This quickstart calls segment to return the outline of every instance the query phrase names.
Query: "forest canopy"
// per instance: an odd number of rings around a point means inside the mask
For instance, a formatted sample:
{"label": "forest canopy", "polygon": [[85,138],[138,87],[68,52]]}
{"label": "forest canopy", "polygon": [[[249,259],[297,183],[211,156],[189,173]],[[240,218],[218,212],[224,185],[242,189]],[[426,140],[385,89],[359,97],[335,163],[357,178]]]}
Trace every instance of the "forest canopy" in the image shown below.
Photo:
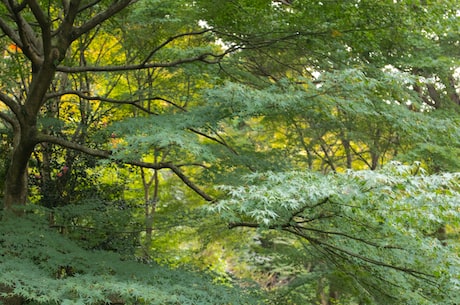
{"label": "forest canopy", "polygon": [[4,184],[0,191],[0,302],[7,304],[278,304],[460,304],[459,251],[460,173],[460,15],[457,1],[403,1],[349,0],[345,1],[253,0],[212,1],[104,0],[27,1],[6,0],[0,1],[0,181]]}

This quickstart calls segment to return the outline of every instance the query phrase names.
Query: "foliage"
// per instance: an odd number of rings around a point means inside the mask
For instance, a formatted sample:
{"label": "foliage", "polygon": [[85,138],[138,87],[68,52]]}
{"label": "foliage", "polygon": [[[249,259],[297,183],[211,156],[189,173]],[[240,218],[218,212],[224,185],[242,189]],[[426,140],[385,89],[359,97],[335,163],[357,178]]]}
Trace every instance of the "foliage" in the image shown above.
{"label": "foliage", "polygon": [[[273,1],[269,0],[195,1],[124,0],[82,1],[11,0],[0,3],[0,57],[0,117],[1,151],[0,180],[6,185],[2,193],[5,210],[23,214],[21,218],[4,212],[0,289],[35,303],[80,302],[87,303],[116,302],[118,287],[124,303],[200,303],[194,297],[214,303],[221,287],[207,295],[208,277],[197,279],[200,290],[192,291],[194,274],[146,264],[128,263],[131,259],[217,271],[219,279],[230,284],[233,277],[250,276],[275,294],[274,303],[356,304],[377,302],[416,304],[457,302],[458,285],[455,240],[458,229],[458,174],[446,174],[460,170],[458,65],[459,25],[457,1],[350,1]],[[30,218],[29,208],[48,217],[48,224]],[[239,289],[224,294],[220,301],[233,304]],[[220,214],[202,214],[200,207],[208,203]],[[393,161],[421,162],[413,167],[394,166]],[[225,230],[227,220],[234,226],[250,227],[240,231]],[[148,294],[148,285],[159,285],[161,293]],[[184,287],[176,282],[184,275]],[[229,185],[215,190],[214,184]]]}
{"label": "foliage", "polygon": [[219,187],[228,193],[229,198],[221,200],[212,210],[217,212],[234,227],[249,227],[258,228],[263,236],[267,230],[278,230],[277,234],[272,236],[272,242],[281,244],[273,250],[283,253],[285,248],[293,248],[283,264],[288,268],[295,268],[297,261],[308,260],[295,276],[303,279],[292,280],[293,289],[298,289],[316,277],[317,266],[325,265],[340,282],[333,288],[344,294],[350,294],[360,302],[383,304],[395,303],[414,304],[454,304],[458,302],[458,277],[459,259],[452,251],[453,246],[438,240],[436,234],[443,225],[458,227],[460,186],[459,174],[426,175],[418,164],[408,166],[392,163],[380,171],[351,171],[341,174],[324,175],[307,171],[257,173],[246,176],[243,185]]}
{"label": "foliage", "polygon": [[5,296],[13,295],[19,296],[31,304],[91,304],[110,303],[143,304],[247,304],[252,299],[246,291],[213,283],[212,277],[181,269],[173,270],[153,263],[147,264],[122,259],[118,254],[106,251],[87,251],[77,245],[55,231],[48,228],[45,222],[35,215],[30,214],[24,217],[3,219],[1,225],[1,238],[0,283],[12,288]]}

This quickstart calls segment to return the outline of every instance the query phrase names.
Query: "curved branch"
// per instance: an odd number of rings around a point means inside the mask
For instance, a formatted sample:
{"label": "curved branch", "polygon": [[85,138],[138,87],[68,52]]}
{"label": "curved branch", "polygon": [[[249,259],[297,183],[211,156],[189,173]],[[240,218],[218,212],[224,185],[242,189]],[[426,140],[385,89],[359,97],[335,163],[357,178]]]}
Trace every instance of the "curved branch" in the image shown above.
{"label": "curved branch", "polygon": [[144,107],[136,103],[138,103],[147,100],[151,100],[147,98],[143,99],[130,100],[129,101],[113,99],[105,97],[99,96],[94,96],[88,95],[81,91],[77,90],[66,90],[52,93],[47,95],[45,98],[50,99],[67,95],[75,95],[82,99],[90,101],[96,101],[105,102],[113,104],[117,104],[132,105],[137,108],[150,114],[154,114]]}
{"label": "curved branch", "polygon": [[8,36],[15,44],[19,46],[22,44],[19,36],[8,24],[3,18],[0,18],[0,28],[4,34]]}
{"label": "curved branch", "polygon": [[175,107],[179,109],[184,112],[187,112],[187,108],[186,110],[183,106],[181,106],[174,102],[165,98],[161,97],[151,97],[153,98],[149,98],[149,100],[153,100],[162,101]]}
{"label": "curved branch", "polygon": [[169,168],[189,187],[204,199],[207,201],[212,202],[214,201],[214,198],[213,198],[207,194],[196,185],[176,166],[172,164],[169,164]]}
{"label": "curved branch", "polygon": [[[81,91],[77,90],[67,90],[46,95],[48,99],[54,98],[69,94],[75,95],[83,99],[91,101],[91,100],[105,102],[115,104],[120,104],[131,105],[149,114],[156,115],[156,114],[142,106],[137,103],[148,100],[154,100],[163,101],[185,112],[188,112],[185,108],[167,99],[160,97],[147,98],[143,99],[139,99],[128,101],[114,99],[98,96],[91,96],[86,94]],[[226,144],[225,140],[216,133],[217,137],[212,136],[198,130],[194,128],[188,128],[186,129],[194,133],[217,143],[225,147],[234,154],[238,156],[238,152],[227,143]]]}
{"label": "curved branch", "polygon": [[22,115],[20,105],[9,96],[6,94],[0,91],[0,101],[6,105],[14,114],[19,121],[23,116]]}
{"label": "curved branch", "polygon": [[80,66],[72,67],[62,66],[58,66],[56,70],[60,72],[71,73],[96,72],[118,72],[140,70],[144,69],[157,68],[166,68],[175,67],[184,64],[196,62],[202,62],[210,64],[216,64],[229,52],[225,52],[221,54],[204,53],[197,56],[178,60],[174,61],[161,63],[137,64],[117,66]]}
{"label": "curved branch", "polygon": [[45,142],[59,145],[60,146],[74,150],[79,151],[92,156],[108,159],[111,155],[111,152],[106,150],[94,149],[78,143],[69,141],[55,136],[42,133],[38,133],[36,137],[36,142],[39,143]]}
{"label": "curved branch", "polygon": [[375,259],[368,257],[362,255],[334,245],[313,237],[305,234],[295,229],[291,228],[284,228],[285,231],[293,234],[309,241],[309,242],[333,251],[337,251],[350,257],[353,257],[360,260],[374,265],[396,270],[412,275],[413,277],[422,279],[430,282],[435,284],[435,281],[429,278],[434,278],[434,276],[417,270],[401,266],[394,265]]}
{"label": "curved branch", "polygon": [[[180,170],[178,166],[167,162],[153,163],[136,160],[120,160],[120,163],[128,164],[145,168],[157,169],[170,169],[190,188],[196,193],[204,199],[211,202],[215,200],[203,191],[195,184]],[[110,151],[90,148],[84,145],[73,142],[60,138],[50,135],[39,133],[36,137],[37,143],[44,142],[52,143],[90,155],[101,158],[106,159],[110,159],[112,155]]]}
{"label": "curved branch", "polygon": [[207,32],[211,31],[211,29],[206,29],[204,30],[191,32],[183,33],[173,36],[170,37],[165,41],[151,51],[141,64],[144,65],[148,63],[157,51],[158,51],[176,39],[188,36],[199,35],[203,34]]}
{"label": "curved branch", "polygon": [[[392,269],[406,273],[429,282],[434,283],[431,279],[434,276],[423,272],[402,266],[394,265],[356,253],[346,249],[326,242],[306,234],[301,230],[307,230],[319,233],[322,233],[330,235],[338,235],[375,247],[386,249],[393,249],[404,250],[400,247],[390,246],[382,246],[373,242],[344,233],[340,232],[326,231],[312,228],[308,228],[297,226],[293,226],[289,224],[281,224],[279,225],[272,225],[268,226],[268,229],[280,229],[302,238],[313,244],[330,250],[340,256],[340,253],[347,256],[356,258],[363,261],[374,265]],[[259,228],[262,226],[258,223],[244,222],[239,222],[237,223],[230,223],[228,228],[242,227],[255,228]]]}
{"label": "curved branch", "polygon": [[330,231],[318,229],[310,227],[304,227],[300,225],[295,225],[290,227],[298,230],[302,230],[309,231],[321,234],[332,235],[340,236],[366,244],[377,248],[390,249],[396,249],[403,250],[403,248],[395,246],[387,245],[381,245],[377,243],[358,237],[346,233],[335,231]]}
{"label": "curved branch", "polygon": [[217,136],[217,137],[212,136],[198,130],[194,128],[186,128],[190,131],[205,138],[215,142],[223,146],[229,150],[229,151],[235,155],[239,155],[239,153],[232,147],[227,143],[226,143],[224,139],[215,132]]}
{"label": "curved branch", "polygon": [[12,126],[14,130],[19,130],[20,128],[19,122],[14,118],[10,116],[9,117],[6,113],[0,112],[0,119],[8,123]]}

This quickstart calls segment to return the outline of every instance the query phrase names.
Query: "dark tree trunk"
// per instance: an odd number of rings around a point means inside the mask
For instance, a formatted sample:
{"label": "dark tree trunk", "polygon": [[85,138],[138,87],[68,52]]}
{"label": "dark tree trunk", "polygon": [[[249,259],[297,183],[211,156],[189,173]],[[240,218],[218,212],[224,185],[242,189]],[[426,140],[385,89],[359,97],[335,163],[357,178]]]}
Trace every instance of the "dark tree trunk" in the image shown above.
{"label": "dark tree trunk", "polygon": [[20,133],[19,139],[14,143],[14,147],[5,180],[4,199],[4,208],[7,210],[13,210],[16,206],[20,207],[26,204],[28,191],[28,163],[36,145],[35,138],[36,129],[34,125],[27,127],[23,127]]}
{"label": "dark tree trunk", "polygon": [[[24,301],[21,297],[17,296],[0,296],[0,304],[11,305],[19,305],[23,304],[23,300]],[[3,284],[0,284],[0,293],[4,293],[8,294],[12,292],[12,288],[9,287]]]}

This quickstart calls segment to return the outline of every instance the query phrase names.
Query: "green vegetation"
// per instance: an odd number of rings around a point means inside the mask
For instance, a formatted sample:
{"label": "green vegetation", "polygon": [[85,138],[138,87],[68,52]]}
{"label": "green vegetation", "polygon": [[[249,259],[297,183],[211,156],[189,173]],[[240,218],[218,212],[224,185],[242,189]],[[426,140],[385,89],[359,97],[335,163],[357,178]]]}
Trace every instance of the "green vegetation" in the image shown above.
{"label": "green vegetation", "polygon": [[0,135],[1,220],[0,225],[0,302],[7,304],[285,304],[357,305],[372,304],[460,304],[459,232],[460,228],[460,116],[460,21],[457,1],[397,1],[357,0],[337,1],[259,0],[211,1],[103,0],[27,1],[5,0],[0,2]]}

